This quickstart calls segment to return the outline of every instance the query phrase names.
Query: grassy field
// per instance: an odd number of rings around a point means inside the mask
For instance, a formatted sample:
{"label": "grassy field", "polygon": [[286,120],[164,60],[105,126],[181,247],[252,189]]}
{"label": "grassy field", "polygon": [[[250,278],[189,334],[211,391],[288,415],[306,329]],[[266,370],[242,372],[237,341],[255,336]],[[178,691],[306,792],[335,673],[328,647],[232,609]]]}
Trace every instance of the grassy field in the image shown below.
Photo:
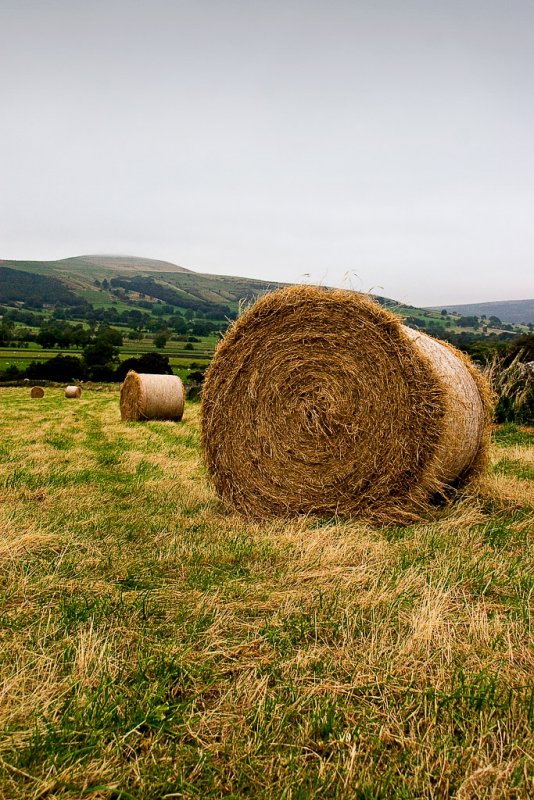
{"label": "grassy field", "polygon": [[[185,349],[188,343],[174,340],[168,341],[165,347],[156,349],[152,340],[147,338],[137,341],[126,340],[120,348],[120,359],[123,360],[149,353],[158,352],[168,357],[170,365],[178,370],[187,367],[193,362],[201,366],[207,366],[211,360],[217,341],[217,336],[196,337],[201,341],[190,343],[191,349]],[[82,350],[78,348],[56,348],[44,349],[32,342],[28,348],[22,348],[0,347],[0,372],[11,366],[16,366],[22,370],[26,369],[32,361],[45,361],[60,355],[68,355],[82,358]]]}
{"label": "grassy field", "polygon": [[495,434],[492,470],[478,491],[416,526],[380,530],[332,519],[252,524],[223,509],[206,479],[198,450],[198,405],[189,403],[183,423],[122,424],[118,413],[118,388],[84,391],[81,401],[65,401],[59,389],[47,389],[44,400],[30,400],[27,389],[0,389],[0,559],[2,575],[0,673],[0,797],[10,800],[85,798],[153,800],[165,798],[357,798],[365,800],[384,798],[528,798],[534,789],[534,725],[533,635],[534,433],[508,426]]}

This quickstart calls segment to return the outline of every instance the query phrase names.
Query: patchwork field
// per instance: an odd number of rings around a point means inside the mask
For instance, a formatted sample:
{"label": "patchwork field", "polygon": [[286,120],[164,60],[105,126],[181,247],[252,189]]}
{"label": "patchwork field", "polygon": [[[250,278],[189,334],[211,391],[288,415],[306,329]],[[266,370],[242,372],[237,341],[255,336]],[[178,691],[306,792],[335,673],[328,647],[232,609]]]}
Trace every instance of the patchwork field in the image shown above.
{"label": "patchwork field", "polygon": [[199,452],[199,405],[188,403],[183,423],[120,423],[117,387],[84,391],[81,401],[65,400],[60,389],[48,389],[43,400],[30,400],[28,389],[0,389],[0,700],[0,797],[12,800],[83,798],[158,800],[165,798],[358,798],[362,800],[425,798],[528,798],[534,795],[534,664],[532,603],[534,595],[534,432],[509,426],[495,432],[492,469],[480,489],[421,524],[403,528],[376,529],[332,519],[252,524],[222,508],[206,479]]}
{"label": "patchwork field", "polygon": [[[160,348],[156,351],[168,357],[171,366],[177,374],[187,375],[187,368],[193,363],[201,367],[206,367],[212,358],[217,339],[215,336],[207,336],[194,343],[168,342],[166,346]],[[43,349],[32,341],[28,348],[0,347],[0,372],[14,366],[22,370],[26,369],[32,361],[45,361],[60,355],[82,357],[82,349],[73,347],[66,349]],[[120,348],[120,357],[122,361],[148,353],[156,353],[153,341],[149,339],[145,339],[139,342],[131,342],[127,340]]]}

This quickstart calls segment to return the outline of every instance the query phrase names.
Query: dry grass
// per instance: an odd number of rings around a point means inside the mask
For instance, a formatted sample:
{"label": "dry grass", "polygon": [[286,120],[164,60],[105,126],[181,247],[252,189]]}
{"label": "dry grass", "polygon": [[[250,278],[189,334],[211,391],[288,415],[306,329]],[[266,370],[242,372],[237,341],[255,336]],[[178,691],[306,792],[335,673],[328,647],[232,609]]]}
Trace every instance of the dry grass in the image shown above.
{"label": "dry grass", "polygon": [[407,527],[379,529],[329,518],[248,524],[224,510],[207,481],[199,456],[198,407],[188,403],[182,423],[148,422],[142,426],[120,422],[117,392],[85,390],[79,402],[65,407],[62,390],[49,390],[41,403],[32,403],[25,390],[1,390],[0,499],[2,597],[0,675],[0,796],[9,800],[83,798],[141,799],[227,797],[296,798],[527,798],[532,795],[534,696],[532,680],[534,481],[511,472],[531,463],[531,440],[517,428],[503,431],[492,453],[494,470],[477,496],[468,495],[425,522]]}
{"label": "dry grass", "polygon": [[511,363],[507,364],[503,358],[495,355],[484,371],[492,390],[499,399],[500,414],[502,419],[513,419],[517,420],[528,419],[531,415],[529,408],[532,402],[534,387],[534,374],[523,362],[525,352],[519,352]]}

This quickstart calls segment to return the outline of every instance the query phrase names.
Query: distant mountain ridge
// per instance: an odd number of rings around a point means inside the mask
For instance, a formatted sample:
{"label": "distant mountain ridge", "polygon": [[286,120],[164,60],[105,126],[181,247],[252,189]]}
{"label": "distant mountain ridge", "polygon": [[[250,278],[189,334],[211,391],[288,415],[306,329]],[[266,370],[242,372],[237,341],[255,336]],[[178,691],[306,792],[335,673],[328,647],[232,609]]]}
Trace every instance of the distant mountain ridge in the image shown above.
{"label": "distant mountain ridge", "polygon": [[192,272],[190,270],[170,262],[159,260],[133,256],[101,255],[82,255],[69,259],[65,260],[70,262],[75,261],[93,264],[95,265],[112,269],[129,270],[133,268],[143,271],[149,271]]}
{"label": "distant mountain ridge", "polygon": [[496,316],[503,322],[509,323],[524,324],[534,323],[534,299],[526,299],[524,300],[494,301],[468,304],[446,305],[430,307],[433,310],[437,310],[444,309],[468,316],[473,315],[480,316],[484,314],[487,317]]}
{"label": "distant mountain ridge", "polygon": [[[196,272],[170,262],[140,257],[88,254],[54,261],[0,260],[0,266],[4,272],[4,282],[7,278],[8,270],[35,274],[44,288],[46,278],[61,282],[65,289],[87,302],[99,306],[118,302],[116,289],[120,287],[131,294],[149,294],[149,281],[159,290],[150,296],[155,300],[161,300],[162,295],[174,298],[176,305],[181,297],[186,309],[192,302],[207,310],[210,305],[229,308],[235,311],[243,300],[250,301],[262,293],[287,284],[233,276],[228,276]],[[12,283],[24,285],[13,273]],[[140,279],[145,279],[139,293],[134,284],[139,285]],[[28,299],[23,292],[18,299],[23,302]]]}
{"label": "distant mountain ridge", "polygon": [[[0,260],[0,302],[38,300],[40,294],[42,303],[49,303],[51,297],[62,298],[68,306],[86,302],[97,307],[126,302],[131,306],[142,305],[147,300],[151,302],[169,302],[175,305],[206,311],[227,309],[236,312],[243,301],[248,302],[266,292],[289,284],[280,282],[197,272],[171,262],[135,256],[98,254],[85,254],[54,261]],[[437,306],[427,311],[395,302],[387,298],[375,296],[377,301],[408,318],[413,315],[434,317],[426,322],[441,323],[440,312],[443,308],[462,315],[496,316],[504,323],[534,323],[534,300],[510,301]],[[33,285],[21,273],[35,275]],[[19,292],[20,296],[16,298],[12,291]]]}

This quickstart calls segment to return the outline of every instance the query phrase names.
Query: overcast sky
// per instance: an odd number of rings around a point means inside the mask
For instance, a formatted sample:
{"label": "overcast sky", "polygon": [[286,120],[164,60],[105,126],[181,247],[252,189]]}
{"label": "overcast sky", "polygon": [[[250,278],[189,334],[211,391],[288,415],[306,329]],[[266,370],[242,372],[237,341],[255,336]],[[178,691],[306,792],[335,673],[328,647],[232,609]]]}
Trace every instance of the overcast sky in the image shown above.
{"label": "overcast sky", "polygon": [[534,297],[534,0],[299,0],[0,0],[0,258],[53,259],[84,253],[118,253],[165,259],[196,270],[279,280],[316,282],[378,292],[416,305]]}

